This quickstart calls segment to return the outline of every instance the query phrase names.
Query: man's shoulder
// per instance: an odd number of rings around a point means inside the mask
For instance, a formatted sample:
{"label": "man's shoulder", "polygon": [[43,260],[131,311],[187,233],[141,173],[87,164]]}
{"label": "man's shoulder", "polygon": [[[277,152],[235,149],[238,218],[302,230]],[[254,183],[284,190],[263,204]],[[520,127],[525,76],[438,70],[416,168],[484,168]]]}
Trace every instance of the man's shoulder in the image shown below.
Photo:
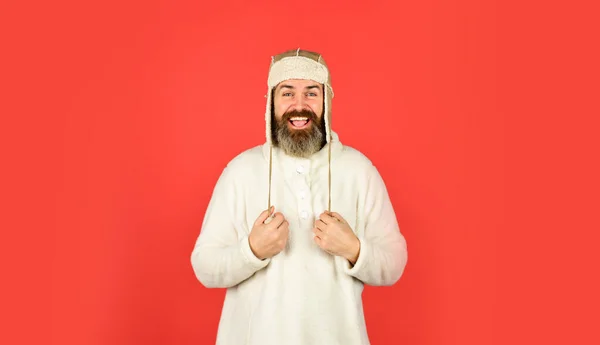
{"label": "man's shoulder", "polygon": [[364,153],[357,149],[351,146],[345,145],[343,147],[341,156],[339,158],[339,162],[344,165],[349,165],[354,168],[363,169],[367,169],[369,170],[375,167],[371,159],[367,157]]}
{"label": "man's shoulder", "polygon": [[341,155],[339,160],[343,169],[339,169],[342,171],[347,172],[352,175],[360,177],[369,180],[375,179],[382,180],[382,177],[375,163],[366,154],[351,146],[344,145],[343,150],[343,154]]}

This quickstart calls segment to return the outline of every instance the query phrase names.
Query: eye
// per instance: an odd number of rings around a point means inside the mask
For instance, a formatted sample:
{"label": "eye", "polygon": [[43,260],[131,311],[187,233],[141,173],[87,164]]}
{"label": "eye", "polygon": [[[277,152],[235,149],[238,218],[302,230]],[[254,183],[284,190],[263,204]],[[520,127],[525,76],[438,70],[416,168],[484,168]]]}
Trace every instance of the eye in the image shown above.
{"label": "eye", "polygon": [[293,94],[290,92],[286,92],[281,96],[286,97],[290,96]]}
{"label": "eye", "polygon": [[307,94],[309,95],[307,96],[316,97],[317,95],[317,94],[313,92],[311,92]]}

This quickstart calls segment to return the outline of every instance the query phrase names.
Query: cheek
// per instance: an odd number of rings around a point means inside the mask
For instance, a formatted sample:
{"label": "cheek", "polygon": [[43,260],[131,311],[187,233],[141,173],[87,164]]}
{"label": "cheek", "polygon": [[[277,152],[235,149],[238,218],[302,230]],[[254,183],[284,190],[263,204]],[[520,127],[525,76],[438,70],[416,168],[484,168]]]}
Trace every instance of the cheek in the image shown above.
{"label": "cheek", "polygon": [[277,99],[274,104],[274,108],[279,112],[283,113],[291,104],[292,103],[288,100],[290,99]]}
{"label": "cheek", "polygon": [[281,119],[288,108],[288,106],[283,104],[279,104],[278,106],[275,106],[275,115],[278,120],[280,120]]}
{"label": "cheek", "polygon": [[310,104],[311,108],[317,113],[321,113],[323,109],[323,101],[321,100],[319,101],[315,101]]}
{"label": "cheek", "polygon": [[278,102],[275,102],[273,108],[273,109],[275,116],[276,119],[281,119],[282,115],[285,111],[285,109],[282,103]]}

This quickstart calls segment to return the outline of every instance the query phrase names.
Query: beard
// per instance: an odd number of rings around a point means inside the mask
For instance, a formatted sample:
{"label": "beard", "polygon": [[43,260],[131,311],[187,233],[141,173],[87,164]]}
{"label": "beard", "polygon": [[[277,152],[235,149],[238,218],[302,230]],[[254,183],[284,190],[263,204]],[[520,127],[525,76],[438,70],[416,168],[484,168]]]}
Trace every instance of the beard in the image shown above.
{"label": "beard", "polygon": [[[271,121],[272,127],[271,135],[274,146],[279,147],[287,154],[294,157],[307,158],[322,149],[326,143],[326,130],[324,116],[318,118],[315,113],[309,110],[304,110],[300,111],[294,110],[284,114],[279,121],[275,118],[273,110],[271,113]],[[296,116],[307,117],[310,121],[310,127],[303,129],[290,129],[288,125],[291,118]]]}

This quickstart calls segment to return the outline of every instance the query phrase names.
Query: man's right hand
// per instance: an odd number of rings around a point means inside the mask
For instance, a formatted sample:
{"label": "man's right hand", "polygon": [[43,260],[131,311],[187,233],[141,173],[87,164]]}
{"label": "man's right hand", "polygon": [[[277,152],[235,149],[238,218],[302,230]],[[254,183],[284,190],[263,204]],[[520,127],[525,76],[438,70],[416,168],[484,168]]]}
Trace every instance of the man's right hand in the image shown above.
{"label": "man's right hand", "polygon": [[255,256],[261,260],[275,256],[285,248],[288,239],[289,231],[289,224],[282,214],[278,212],[272,215],[273,218],[268,221],[269,216],[274,210],[273,205],[270,210],[265,210],[259,215],[254,224],[249,236],[249,241],[250,247]]}

